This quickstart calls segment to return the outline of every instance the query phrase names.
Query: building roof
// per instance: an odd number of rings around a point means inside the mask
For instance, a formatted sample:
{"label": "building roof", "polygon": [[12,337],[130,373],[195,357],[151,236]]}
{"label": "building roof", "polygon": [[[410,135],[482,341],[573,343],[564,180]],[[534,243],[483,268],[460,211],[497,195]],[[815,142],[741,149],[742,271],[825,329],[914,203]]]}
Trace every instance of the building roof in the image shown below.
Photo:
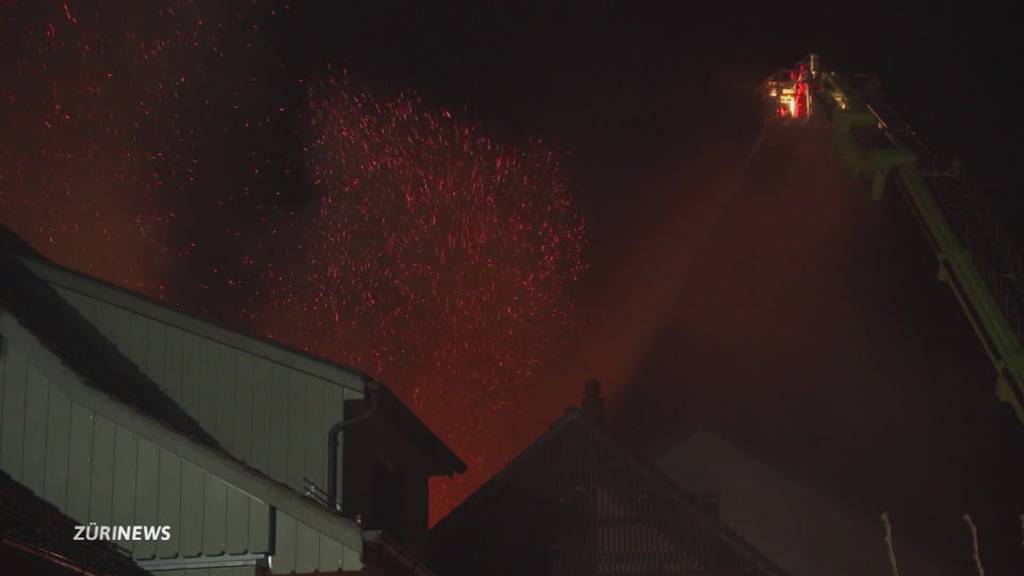
{"label": "building roof", "polygon": [[[67,569],[69,573],[88,573],[97,576],[145,576],[149,573],[137,566],[128,554],[111,543],[95,540],[75,540],[77,522],[62,513],[54,506],[39,497],[5,473],[0,470],[0,547],[9,546],[41,560]],[[5,565],[8,570],[14,567]]]}
{"label": "building roof", "polygon": [[[705,512],[702,497],[681,492],[661,474],[637,460],[615,445],[576,408],[571,408],[543,434],[465,501],[437,524],[431,533],[434,550],[442,555],[450,554],[459,542],[488,526],[501,525],[502,517],[488,517],[500,501],[527,496],[518,506],[541,506],[541,500],[555,507],[570,501],[572,496],[560,496],[553,500],[548,492],[538,498],[537,486],[550,482],[563,483],[556,491],[580,492],[587,482],[596,482],[619,503],[593,505],[593,500],[602,501],[603,495],[597,495],[583,504],[583,515],[606,514],[626,514],[625,509],[637,511],[646,525],[631,524],[632,535],[616,531],[618,543],[627,547],[640,531],[669,547],[681,548],[700,541],[697,547],[714,548],[733,565],[751,573],[776,576],[784,575],[783,570],[714,517]],[[676,540],[666,545],[665,534]],[[605,540],[605,547],[617,547]],[[560,514],[552,508],[550,514]],[[575,473],[565,474],[569,468]]]}
{"label": "building roof", "polygon": [[[793,576],[821,574],[825,572],[839,576],[885,572],[889,570],[889,559],[883,543],[883,526],[878,517],[857,510],[776,466],[751,454],[726,435],[705,424],[698,424],[681,431],[653,462],[673,485],[682,490],[713,491],[720,495],[720,519],[733,530],[770,555]],[[947,575],[957,572],[933,554],[923,554],[905,534],[894,539],[895,553],[901,567],[908,573]]]}
{"label": "building roof", "polygon": [[[0,252],[10,256],[0,266],[11,266],[13,275],[22,279],[20,292],[12,295],[12,302],[24,304],[14,313],[25,322],[25,317],[43,329],[61,322],[75,324],[75,333],[55,330],[54,345],[64,351],[88,347],[99,361],[100,367],[117,364],[129,378],[121,380],[106,378],[93,379],[97,382],[116,382],[115,388],[108,392],[155,416],[188,436],[202,439],[210,445],[215,445],[214,439],[204,431],[153,382],[151,387],[138,379],[139,369],[89,322],[70,306],[49,286],[43,287],[39,282],[80,291],[103,300],[112,300],[125,307],[256,355],[263,356],[347,388],[358,382],[355,392],[363,394],[363,382],[373,378],[361,370],[322,358],[277,342],[243,333],[170,308],[145,296],[63,267],[49,261],[7,228],[0,224]],[[382,392],[379,398],[381,411],[393,417],[400,427],[426,450],[435,466],[431,473],[435,475],[451,475],[465,472],[466,464],[413,412],[383,385],[378,384]],[[70,363],[76,360],[65,351],[61,358]],[[6,297],[0,291],[0,302]],[[37,287],[41,294],[32,294]]]}
{"label": "building roof", "polygon": [[[10,231],[0,225],[0,306],[0,330],[6,338],[18,339],[17,345],[24,347],[32,360],[53,373],[70,374],[67,378],[56,378],[73,399],[127,427],[256,497],[282,510],[354,550],[362,551],[362,538],[358,525],[352,520],[342,517],[236,458],[221,447],[212,436],[165,393],[90,322],[60,296],[48,282],[37,275],[24,258],[37,259],[41,257]],[[52,356],[53,362],[39,349]]]}
{"label": "building roof", "polygon": [[140,314],[223,343],[256,356],[262,356],[279,363],[362,393],[361,381],[373,378],[365,372],[353,367],[337,363],[270,339],[251,335],[237,329],[223,326],[213,321],[183,312],[144,295],[62,266],[49,260],[0,223],[0,250],[14,256],[37,276],[54,286],[79,292],[94,298],[107,301]]}
{"label": "building roof", "polygon": [[429,455],[432,465],[428,472],[431,476],[460,474],[466,471],[467,465],[439,438],[403,403],[390,391],[382,387],[380,393],[378,409],[384,414],[390,415],[403,432],[418,443]]}
{"label": "building roof", "polygon": [[45,347],[59,357],[61,361],[94,387],[160,422],[184,436],[219,450],[217,441],[194,419],[169,397],[91,323],[60,296],[54,288],[34,274],[10,247],[25,251],[25,244],[3,229],[0,247],[0,275],[5,279],[0,285],[0,307],[18,318],[19,323],[35,335]]}

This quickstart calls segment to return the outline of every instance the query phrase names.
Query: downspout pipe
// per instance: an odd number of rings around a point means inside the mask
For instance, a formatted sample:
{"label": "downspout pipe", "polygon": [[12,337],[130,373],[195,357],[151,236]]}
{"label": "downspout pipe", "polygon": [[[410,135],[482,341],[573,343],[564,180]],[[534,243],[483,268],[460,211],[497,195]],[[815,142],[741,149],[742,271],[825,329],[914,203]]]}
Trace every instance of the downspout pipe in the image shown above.
{"label": "downspout pipe", "polygon": [[381,385],[367,376],[364,380],[364,388],[369,401],[369,407],[361,414],[352,418],[340,421],[331,426],[328,433],[328,461],[327,496],[328,505],[336,512],[341,512],[341,505],[338,500],[337,487],[338,483],[337,474],[339,443],[339,436],[346,429],[373,416],[377,409]]}

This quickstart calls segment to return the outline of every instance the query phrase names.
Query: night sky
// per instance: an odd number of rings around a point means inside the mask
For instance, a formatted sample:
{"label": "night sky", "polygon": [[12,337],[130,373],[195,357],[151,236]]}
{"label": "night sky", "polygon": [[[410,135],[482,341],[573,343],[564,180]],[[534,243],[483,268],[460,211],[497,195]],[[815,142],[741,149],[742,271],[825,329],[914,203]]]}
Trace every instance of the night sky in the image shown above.
{"label": "night sky", "polygon": [[370,371],[391,387],[471,465],[466,478],[433,486],[435,520],[524,446],[579,397],[586,377],[604,380],[614,437],[639,453],[651,453],[694,420],[708,422],[768,459],[869,514],[888,508],[922,544],[959,554],[964,530],[958,516],[968,507],[992,539],[994,563],[1019,561],[1023,432],[992,393],[992,375],[946,288],[933,281],[934,263],[912,219],[897,198],[872,206],[813,136],[793,141],[769,135],[756,155],[744,162],[762,127],[754,91],[760,79],[817,49],[828,68],[878,74],[890,101],[942,156],[960,155],[1011,230],[1024,206],[1014,195],[1020,127],[1007,77],[1017,56],[1007,18],[951,3],[825,5],[603,2],[341,3],[198,3],[70,2],[0,2],[1,125],[0,219],[54,260],[239,329],[260,333]]}

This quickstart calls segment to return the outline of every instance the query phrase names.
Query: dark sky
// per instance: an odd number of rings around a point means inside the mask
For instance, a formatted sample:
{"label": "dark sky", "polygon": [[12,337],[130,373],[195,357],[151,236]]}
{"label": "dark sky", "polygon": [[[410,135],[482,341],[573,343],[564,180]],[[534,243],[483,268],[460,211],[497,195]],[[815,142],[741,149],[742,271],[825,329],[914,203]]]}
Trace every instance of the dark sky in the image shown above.
{"label": "dark sky", "polygon": [[[1013,167],[1019,158],[1019,121],[1012,120],[1013,91],[1005,89],[1016,51],[1008,21],[988,10],[954,2],[852,3],[831,9],[826,2],[762,3],[584,2],[455,2],[432,5],[358,3],[318,8],[297,6],[287,17],[275,19],[271,35],[279,54],[291,68],[315,74],[329,62],[369,78],[377,86],[414,87],[431,101],[479,116],[491,131],[508,138],[546,137],[570,150],[570,163],[588,192],[579,201],[600,232],[602,219],[622,217],[618,204],[607,197],[620,195],[620,180],[663,171],[685,150],[697,147],[702,135],[737,138],[729,129],[754,121],[741,104],[747,88],[766,71],[785,67],[811,49],[822,53],[827,64],[845,72],[877,74],[898,110],[946,157],[955,153],[967,159],[977,175],[991,180],[999,205],[1016,210],[1018,203],[1009,200]],[[656,195],[661,193],[633,186],[632,195]]]}
{"label": "dark sky", "polygon": [[[988,189],[1009,225],[1019,220],[1021,203],[1013,198],[1013,167],[1019,158],[1019,122],[1010,121],[1012,93],[1004,88],[1013,53],[1012,37],[996,15],[947,2],[900,5],[857,3],[831,9],[821,3],[733,4],[579,2],[523,4],[480,3],[452,8],[338,10],[334,15],[302,10],[281,30],[282,43],[301,47],[297,58],[338,62],[381,83],[416,86],[432,101],[467,110],[506,139],[540,135],[566,148],[579,202],[591,225],[590,272],[578,295],[593,323],[578,352],[553,372],[569,379],[592,375],[610,381],[613,431],[638,451],[650,450],[692,421],[712,422],[758,453],[870,515],[889,508],[915,538],[962,561],[966,558],[959,514],[969,509],[982,520],[1003,562],[1012,562],[1021,480],[1021,432],[1007,409],[994,401],[992,373],[947,288],[933,281],[934,259],[902,201],[872,206],[842,174],[836,158],[813,148],[830,144],[824,138],[778,144],[771,136],[735,193],[740,197],[715,217],[713,192],[727,184],[756,135],[759,120],[749,96],[758,79],[815,49],[840,72],[878,74],[892,103],[945,159],[958,153]],[[537,420],[551,419],[549,406],[538,410]]]}
{"label": "dark sky", "polygon": [[[332,2],[266,6],[204,7],[203,47],[212,33],[219,51],[183,55],[155,71],[131,54],[110,61],[125,94],[144,93],[156,114],[106,96],[114,121],[91,120],[62,138],[89,140],[98,124],[115,146],[124,132],[139,131],[131,146],[176,155],[152,173],[181,192],[172,196],[135,196],[119,199],[126,215],[175,212],[160,259],[122,239],[115,247],[79,241],[65,263],[123,283],[116,268],[93,267],[98,252],[162,263],[172,300],[211,316],[237,316],[240,286],[219,282],[243,249],[285,213],[315,204],[319,192],[299,177],[304,167],[307,85],[342,70],[381,99],[412,89],[432,108],[451,110],[509,147],[540,138],[561,150],[576,206],[586,219],[589,239],[583,255],[590,268],[570,295],[588,324],[578,342],[541,370],[506,445],[481,465],[491,471],[578,399],[582,379],[596,377],[606,381],[613,434],[636,451],[649,451],[695,420],[711,421],[756,451],[870,514],[886,506],[936,549],[960,542],[959,512],[976,508],[984,530],[999,533],[997,556],[1009,563],[1021,501],[1021,430],[991,393],[992,376],[946,288],[932,281],[933,258],[898,197],[874,206],[860,196],[820,137],[770,134],[759,152],[743,164],[762,126],[754,90],[761,79],[816,49],[827,66],[843,72],[878,74],[890,101],[943,157],[959,154],[1011,228],[1024,212],[1015,194],[1015,167],[1021,163],[1020,124],[1012,79],[1018,54],[1011,17],[964,3],[816,3],[482,2]],[[55,21],[58,39],[95,11],[106,49],[151,38],[189,18],[191,2],[179,1],[173,14],[97,8],[97,3],[4,3],[5,92],[11,97],[47,99],[51,76],[78,86],[75,70],[38,67],[53,54],[31,48],[48,39],[46,23]],[[0,163],[0,203],[7,221],[27,194],[20,172],[54,170],[46,158],[36,167]],[[184,71],[173,109],[161,104],[168,70]],[[71,183],[118,164],[88,162],[61,177]],[[47,147],[29,124],[15,120],[18,145]],[[64,222],[78,212],[51,209],[33,217]],[[93,105],[66,103],[64,108],[92,119]],[[31,227],[34,242],[46,242],[48,227],[33,221]],[[193,241],[198,258],[173,258]],[[197,185],[181,176],[194,164]]]}

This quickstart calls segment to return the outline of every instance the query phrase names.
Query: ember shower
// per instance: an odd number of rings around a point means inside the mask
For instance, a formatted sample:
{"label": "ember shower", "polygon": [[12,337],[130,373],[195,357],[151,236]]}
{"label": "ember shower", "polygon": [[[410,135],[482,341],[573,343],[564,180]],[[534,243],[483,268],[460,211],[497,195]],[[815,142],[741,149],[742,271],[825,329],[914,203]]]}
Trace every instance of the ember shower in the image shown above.
{"label": "ember shower", "polygon": [[[454,447],[472,466],[464,479],[457,480],[458,491],[489,478],[503,430],[521,415],[524,391],[535,379],[535,370],[574,330],[573,310],[565,298],[566,288],[580,275],[583,222],[574,210],[555,151],[539,143],[511,149],[489,139],[480,128],[457,121],[446,110],[429,110],[408,92],[384,103],[356,90],[342,77],[311,88],[309,109],[312,138],[308,146],[311,177],[320,194],[319,208],[297,229],[299,236],[285,268],[268,270],[273,297],[268,331],[327,357],[340,358],[368,370],[401,391],[429,426],[453,441]],[[435,485],[435,514],[456,502],[450,486]]]}
{"label": "ember shower", "polygon": [[[0,160],[0,219],[48,256],[63,264],[170,302],[188,311],[235,324],[370,372],[396,390],[471,466],[464,478],[435,486],[431,517],[437,518],[520,449],[498,432],[515,427],[523,408],[518,399],[536,392],[535,369],[575,333],[576,321],[565,291],[580,275],[584,224],[572,205],[569,185],[554,148],[538,141],[509,145],[492,140],[484,128],[419,99],[412,91],[385,99],[339,73],[322,71],[327,80],[312,82],[278,64],[260,33],[260,23],[288,8],[254,3],[244,13],[179,1],[151,14],[133,3],[107,3],[4,4],[0,27],[6,76],[0,88],[5,104],[0,123],[8,127]],[[282,98],[281,82],[301,98]]]}

